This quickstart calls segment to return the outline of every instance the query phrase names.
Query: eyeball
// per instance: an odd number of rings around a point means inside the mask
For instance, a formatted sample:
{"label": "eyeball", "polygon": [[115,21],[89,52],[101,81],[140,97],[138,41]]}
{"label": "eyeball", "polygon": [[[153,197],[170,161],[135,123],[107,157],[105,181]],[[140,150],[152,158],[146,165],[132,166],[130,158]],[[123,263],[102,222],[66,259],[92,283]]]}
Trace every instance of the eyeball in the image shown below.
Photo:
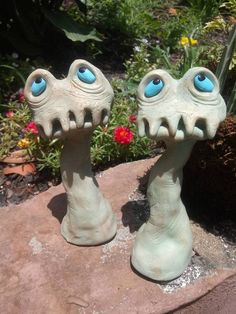
{"label": "eyeball", "polygon": [[197,90],[203,92],[212,92],[214,88],[214,84],[205,74],[201,73],[194,77],[194,85]]}
{"label": "eyeball", "polygon": [[77,72],[77,77],[82,81],[85,83],[90,84],[94,83],[96,79],[96,77],[92,71],[85,67],[80,67]]}
{"label": "eyeball", "polygon": [[162,90],[164,86],[164,82],[159,78],[158,77],[149,82],[145,88],[144,93],[146,95],[144,96],[149,98],[157,95]]}
{"label": "eyeball", "polygon": [[37,77],[39,78],[36,78],[34,82],[32,83],[31,88],[32,95],[37,97],[38,96],[42,94],[45,90],[47,85],[46,81],[41,77]]}

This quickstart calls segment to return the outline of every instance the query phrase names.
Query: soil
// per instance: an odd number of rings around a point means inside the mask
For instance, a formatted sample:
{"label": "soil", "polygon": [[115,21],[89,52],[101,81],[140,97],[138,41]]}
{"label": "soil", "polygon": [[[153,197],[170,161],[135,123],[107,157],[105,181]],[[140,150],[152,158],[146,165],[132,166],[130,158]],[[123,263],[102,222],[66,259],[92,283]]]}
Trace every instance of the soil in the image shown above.
{"label": "soil", "polygon": [[236,116],[228,116],[220,126],[214,140],[199,142],[195,145],[191,156],[187,164],[184,169],[184,179],[182,192],[182,196],[187,208],[191,205],[191,209],[188,213],[190,217],[202,225],[210,231],[216,234],[223,233],[227,234],[227,230],[222,229],[226,229],[234,231],[228,239],[228,241],[235,241],[236,237],[236,150]]}
{"label": "soil", "polygon": [[[45,171],[43,172],[39,172],[35,174],[29,174],[25,176],[14,173],[13,174],[5,175],[2,173],[0,173],[0,207],[7,206],[9,203],[18,204],[40,193],[41,192],[45,191],[51,186],[59,184],[61,181],[60,177],[54,177],[50,174]],[[6,164],[1,164],[0,167],[2,168]]]}

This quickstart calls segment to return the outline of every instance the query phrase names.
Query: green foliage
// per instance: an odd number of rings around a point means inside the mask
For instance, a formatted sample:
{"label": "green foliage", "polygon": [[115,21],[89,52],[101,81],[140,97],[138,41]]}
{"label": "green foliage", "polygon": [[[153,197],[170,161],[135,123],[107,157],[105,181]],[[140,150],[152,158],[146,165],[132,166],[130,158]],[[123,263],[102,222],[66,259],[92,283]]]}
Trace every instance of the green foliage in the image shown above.
{"label": "green foliage", "polygon": [[236,81],[231,92],[230,96],[228,100],[227,106],[227,110],[228,114],[236,114]]}
{"label": "green foliage", "polygon": [[[230,66],[234,57],[236,46],[236,26],[235,24],[229,35],[228,41],[226,45],[220,61],[217,68],[216,73],[220,83],[221,91],[225,90],[224,89],[227,78],[229,72],[234,67]],[[227,108],[228,113],[231,113],[236,111],[236,84],[234,84],[231,94],[228,101]]]}
{"label": "green foliage", "polygon": [[[134,119],[136,112],[136,107],[137,107],[135,99],[132,97],[125,97],[122,91],[116,93],[115,101],[108,124],[105,128],[100,126],[95,129],[92,140],[91,153],[92,161],[94,165],[106,165],[110,163],[124,162],[138,159],[150,156],[152,149],[153,143],[149,139],[145,138],[141,138],[137,136],[136,126],[135,122],[130,121],[130,117]],[[133,133],[134,137],[130,144],[121,144],[117,143],[114,139],[114,130],[119,126],[125,126]]]}
{"label": "green foliage", "polygon": [[236,17],[236,0],[227,0],[225,1],[224,1],[220,7],[221,10],[226,10],[226,12],[230,15],[232,15],[235,19]]}
{"label": "green foliage", "polygon": [[183,2],[189,6],[191,10],[193,15],[198,15],[199,17],[203,23],[209,20],[213,17],[217,15],[219,12],[219,8],[223,1],[221,0],[206,0],[208,1],[202,0],[184,0]]}
{"label": "green foliage", "polygon": [[133,0],[125,0],[121,1],[111,0],[104,0],[100,1],[90,0],[88,7],[88,19],[93,22],[97,25],[104,30],[108,30],[111,32],[118,32],[121,34],[125,34],[127,37],[135,39],[145,35],[150,34],[150,23],[152,23],[152,18],[151,14],[148,9],[150,6],[151,1]]}
{"label": "green foliage", "polygon": [[228,72],[230,67],[231,61],[234,55],[236,47],[236,24],[231,31],[229,35],[228,41],[226,45],[221,59],[216,71],[216,74],[219,80],[221,88],[221,90],[223,90],[227,76]]}
{"label": "green foliage", "polygon": [[18,53],[12,53],[12,55],[5,55],[4,57],[0,55],[0,80],[1,84],[0,95],[0,103],[6,102],[10,99],[11,101],[17,94],[12,92],[20,88],[23,88],[27,77],[32,71],[39,67],[43,67],[49,69],[48,65],[45,65],[43,60],[39,58],[32,60],[28,58],[24,59],[20,59]]}
{"label": "green foliage", "polygon": [[[140,46],[135,46],[134,51],[130,59],[125,62],[126,74],[126,79],[139,83],[143,76],[151,70],[157,68],[163,68],[169,71],[173,76],[177,78],[181,78],[188,69],[194,66],[204,65],[208,61],[203,59],[204,53],[210,50],[208,46],[203,46],[198,44],[196,40],[189,37],[182,37],[185,41],[189,39],[189,44],[181,44],[181,38],[179,38],[179,42],[177,47],[173,54],[171,54],[171,47],[162,48],[157,44],[151,44],[153,43],[146,40],[141,42]],[[190,42],[193,41],[194,45]]]}
{"label": "green foliage", "polygon": [[96,31],[94,28],[75,21],[68,14],[64,12],[54,12],[46,11],[45,13],[45,17],[56,27],[65,33],[66,37],[74,42],[84,42],[88,40],[102,41],[101,40],[98,36],[97,37]]}
{"label": "green foliage", "polygon": [[24,104],[20,106],[16,101],[8,103],[8,106],[1,105],[1,111],[5,110],[5,112],[12,112],[13,116],[10,118],[6,117],[5,113],[0,114],[0,157],[1,159],[7,156],[11,150],[15,148],[17,144],[21,137],[21,133],[26,124],[30,119],[30,112],[28,106]]}
{"label": "green foliage", "polygon": [[[39,171],[46,170],[50,172],[53,176],[58,176],[60,172],[60,157],[63,144],[60,140],[54,139],[56,140],[45,140],[39,137],[37,137],[37,141],[31,141],[31,145],[28,148],[28,152],[31,157],[36,160],[37,164],[37,168]],[[36,136],[31,134],[27,135],[32,138]]]}
{"label": "green foliage", "polygon": [[[115,94],[115,99],[108,125],[104,127],[100,126],[95,129],[92,139],[91,153],[93,165],[100,166],[142,158],[152,154],[154,144],[150,139],[138,137],[135,123],[133,122],[137,107],[135,96],[138,84],[145,74],[154,68],[163,68],[168,70],[174,77],[179,78],[192,66],[206,66],[214,72],[219,62],[217,73],[223,84],[227,75],[227,82],[224,87],[223,92],[228,105],[228,112],[236,113],[236,85],[232,88],[235,78],[233,72],[236,63],[235,46],[230,39],[223,54],[225,39],[230,29],[230,17],[235,16],[235,0],[223,1],[219,0],[199,1],[195,0],[177,1],[157,1],[125,0],[119,1],[113,0],[91,1],[77,0],[73,2],[33,0],[20,1],[10,0],[7,8],[0,2],[0,18],[1,23],[0,37],[12,43],[14,47],[28,55],[38,55],[48,50],[48,44],[52,47],[55,43],[64,50],[62,38],[66,38],[73,42],[91,41],[90,50],[86,49],[87,56],[100,54],[105,51],[120,57],[120,50],[126,49],[130,57],[125,60],[125,80],[116,79],[112,81]],[[16,100],[18,94],[11,92],[23,87],[25,79],[31,71],[38,67],[47,68],[44,60],[18,58],[15,53],[14,56],[6,55],[0,57],[0,78],[1,84],[0,103],[8,104],[0,107],[0,128],[1,142],[0,157],[6,156],[11,151],[20,148],[18,142],[25,139],[28,144],[27,150],[30,158],[35,159],[39,170],[47,169],[54,175],[59,175],[60,155],[63,144],[60,140],[42,140],[38,135],[31,132],[25,132],[24,128],[32,118],[29,110],[25,103],[21,104]],[[121,144],[115,141],[114,132],[118,126],[127,127],[135,136],[129,144]],[[101,36],[97,34],[94,27],[104,36],[103,47],[97,41]],[[7,118],[5,114],[9,110],[15,112],[11,118]],[[107,57],[103,56],[102,62]]]}
{"label": "green foliage", "polygon": [[133,50],[133,54],[132,54],[130,59],[126,61],[124,65],[126,70],[126,79],[129,80],[139,83],[142,77],[148,72],[153,69],[157,67],[157,64],[153,63],[151,59],[150,60],[151,55],[147,40],[143,40],[140,45],[136,45]]}
{"label": "green foliage", "polygon": [[[66,11],[60,12],[64,9],[63,4],[63,0],[46,1],[34,0],[26,0],[22,1],[16,0],[9,0],[6,7],[5,3],[0,2],[0,38],[6,42],[10,43],[17,51],[29,56],[34,56],[41,55],[54,44],[58,42],[63,42],[63,38],[60,34],[64,33],[67,38],[72,41],[83,42],[87,40],[99,40],[94,29],[82,22],[79,25]],[[83,1],[76,0],[78,4]]]}

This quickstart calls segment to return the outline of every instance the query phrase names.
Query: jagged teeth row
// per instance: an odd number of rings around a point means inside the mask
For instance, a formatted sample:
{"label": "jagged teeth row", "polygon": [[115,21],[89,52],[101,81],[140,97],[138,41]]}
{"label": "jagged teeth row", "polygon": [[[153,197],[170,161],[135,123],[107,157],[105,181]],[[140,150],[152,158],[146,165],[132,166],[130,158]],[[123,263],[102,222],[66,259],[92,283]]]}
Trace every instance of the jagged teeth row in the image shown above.
{"label": "jagged teeth row", "polygon": [[148,118],[143,118],[140,120],[138,120],[138,124],[139,134],[141,136],[147,135],[151,137],[178,137],[180,140],[186,136],[192,136],[201,138],[205,137],[209,138],[213,138],[216,132],[217,126],[212,123],[210,124],[208,123],[206,118],[186,116],[177,115],[170,118],[162,118],[156,119]]}
{"label": "jagged teeth row", "polygon": [[77,128],[90,128],[97,125],[101,123],[103,125],[107,124],[109,118],[109,114],[107,110],[103,109],[100,114],[94,113],[89,109],[85,109],[82,113],[75,115],[71,110],[63,116],[55,117],[53,120],[35,121],[38,126],[40,132],[43,137],[60,137],[64,133]]}

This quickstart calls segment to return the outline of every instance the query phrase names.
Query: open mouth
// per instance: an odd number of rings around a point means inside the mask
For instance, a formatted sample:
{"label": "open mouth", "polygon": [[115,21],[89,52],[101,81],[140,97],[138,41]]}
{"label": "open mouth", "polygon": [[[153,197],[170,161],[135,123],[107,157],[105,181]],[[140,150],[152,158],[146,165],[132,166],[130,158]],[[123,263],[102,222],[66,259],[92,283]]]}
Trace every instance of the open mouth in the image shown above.
{"label": "open mouth", "polygon": [[38,124],[39,130],[42,136],[50,137],[50,136],[58,138],[69,132],[73,130],[80,130],[91,129],[99,124],[105,125],[108,121],[109,115],[107,109],[102,109],[100,113],[93,114],[93,113],[90,109],[86,108],[83,112],[80,113],[80,116],[76,115],[74,112],[70,111],[63,117],[53,119],[49,127],[51,135],[44,129],[43,124]]}
{"label": "open mouth", "polygon": [[205,118],[199,117],[197,118],[181,115],[169,118],[163,118],[150,122],[145,118],[141,119],[144,124],[145,132],[148,137],[156,139],[173,139],[177,141],[187,139],[199,139],[212,138],[214,135],[216,130],[215,130],[214,126],[209,127]]}

